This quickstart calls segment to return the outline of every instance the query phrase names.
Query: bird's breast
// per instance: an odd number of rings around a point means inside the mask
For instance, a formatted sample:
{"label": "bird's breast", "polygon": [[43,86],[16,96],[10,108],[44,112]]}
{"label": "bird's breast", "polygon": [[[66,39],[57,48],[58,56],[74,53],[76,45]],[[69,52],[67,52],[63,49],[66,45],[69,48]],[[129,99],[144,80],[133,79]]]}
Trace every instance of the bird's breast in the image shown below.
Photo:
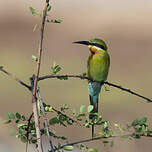
{"label": "bird's breast", "polygon": [[108,73],[109,69],[109,56],[107,52],[103,52],[105,53],[101,53],[91,54],[88,60],[88,77],[89,77],[97,81],[105,81],[107,78]]}

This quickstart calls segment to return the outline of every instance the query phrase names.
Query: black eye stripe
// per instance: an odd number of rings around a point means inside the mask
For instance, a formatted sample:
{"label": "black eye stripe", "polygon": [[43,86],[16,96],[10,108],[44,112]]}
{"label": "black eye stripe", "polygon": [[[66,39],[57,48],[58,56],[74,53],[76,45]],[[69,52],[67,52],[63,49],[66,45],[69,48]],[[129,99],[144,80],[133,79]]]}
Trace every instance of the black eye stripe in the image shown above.
{"label": "black eye stripe", "polygon": [[96,46],[104,50],[105,50],[105,47],[104,46],[97,43],[90,43],[90,45]]}

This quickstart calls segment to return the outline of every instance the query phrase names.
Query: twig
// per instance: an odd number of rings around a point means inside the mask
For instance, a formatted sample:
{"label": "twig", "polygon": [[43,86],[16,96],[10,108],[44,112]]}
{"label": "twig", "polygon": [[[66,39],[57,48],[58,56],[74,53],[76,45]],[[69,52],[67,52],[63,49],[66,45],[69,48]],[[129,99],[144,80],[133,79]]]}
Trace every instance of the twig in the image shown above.
{"label": "twig", "polygon": [[33,111],[28,120],[27,129],[26,137],[27,139],[26,148],[26,152],[27,152],[28,144],[29,136],[30,130],[29,132],[30,124],[31,120],[33,116]]}
{"label": "twig", "polygon": [[[48,75],[39,77],[38,80],[39,81],[51,78],[64,78],[62,77],[75,78],[86,79],[92,81],[94,80],[87,78],[89,77],[78,75],[68,74],[64,74],[62,75]],[[106,81],[103,83],[113,87],[120,89],[124,91],[132,94],[139,97],[144,99],[148,101],[148,102],[152,102],[152,99],[148,98],[137,93],[132,91],[132,90],[125,88],[119,85],[117,85],[113,83],[111,83],[107,81]],[[0,69],[0,71],[4,72],[6,74],[12,78],[13,79],[20,83],[22,85],[30,90],[31,90],[31,86],[28,85],[14,75],[10,73],[3,69]]]}
{"label": "twig", "polygon": [[75,123],[74,122],[79,125],[81,126],[81,124],[77,121],[73,119],[65,114],[64,114],[60,111],[55,109],[55,108],[52,107],[52,108],[56,113],[60,114],[65,117],[66,117],[73,122],[71,123]]}
{"label": "twig", "polygon": [[43,116],[44,121],[47,134],[50,146],[51,152],[55,152],[54,151],[52,140],[49,132],[49,127],[47,119],[44,108],[43,104],[43,100],[41,96],[39,88],[37,89],[38,99],[40,103],[41,109]]}
{"label": "twig", "polygon": [[[71,78],[75,78],[86,79],[91,81],[95,81],[85,76],[79,75],[68,74],[64,74],[62,75],[47,75],[40,77],[39,77],[38,81],[39,81],[51,78],[66,78],[64,77]],[[139,94],[135,92],[130,90],[131,89],[127,89],[115,84],[111,83],[107,81],[106,81],[103,83],[113,87],[120,89],[124,91],[132,94],[141,98],[144,98],[142,99],[149,101],[147,102],[152,102],[152,99],[146,97]]]}
{"label": "twig", "polygon": [[31,90],[31,87],[18,78],[14,75],[8,72],[2,68],[0,68],[0,72],[1,71],[16,81],[22,85],[30,90]]}
{"label": "twig", "polygon": [[111,86],[112,86],[116,88],[120,89],[124,91],[134,95],[144,99],[148,101],[148,102],[152,102],[152,99],[148,98],[137,93],[129,89],[121,87],[121,86],[111,83],[107,81],[103,83],[108,85]]}
{"label": "twig", "polygon": [[34,116],[35,126],[36,130],[37,140],[38,148],[37,148],[39,152],[43,152],[42,139],[40,129],[40,125],[39,116],[37,104],[36,94],[37,92],[37,86],[38,80],[40,69],[41,60],[42,52],[43,43],[44,31],[45,24],[46,18],[47,8],[49,5],[49,0],[46,0],[45,6],[43,12],[42,17],[41,30],[40,35],[40,39],[38,51],[38,56],[37,54],[38,59],[37,64],[36,73],[34,81],[34,85],[32,95],[33,110]]}
{"label": "twig", "polygon": [[[63,148],[66,146],[70,146],[71,144],[71,146],[83,143],[90,142],[103,139],[116,138],[131,137],[137,138],[135,137],[139,134],[132,133],[132,134],[117,135],[113,135],[106,137],[98,137],[86,139],[74,142],[73,142],[66,144],[65,144],[59,147],[61,148],[57,149],[56,147],[55,151]],[[152,137],[151,133],[150,135],[140,134],[138,135],[143,137],[145,136],[146,137]]]}

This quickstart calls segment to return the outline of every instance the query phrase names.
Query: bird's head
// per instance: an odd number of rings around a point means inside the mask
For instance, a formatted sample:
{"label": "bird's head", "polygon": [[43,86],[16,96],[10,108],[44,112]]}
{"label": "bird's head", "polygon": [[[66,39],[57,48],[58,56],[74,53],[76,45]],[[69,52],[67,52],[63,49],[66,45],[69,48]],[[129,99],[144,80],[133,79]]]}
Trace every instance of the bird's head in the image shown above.
{"label": "bird's head", "polygon": [[91,52],[92,53],[94,54],[104,50],[105,51],[107,51],[107,45],[106,44],[103,40],[96,38],[94,39],[93,39],[89,41],[77,41],[73,43],[76,43],[86,45],[87,45]]}

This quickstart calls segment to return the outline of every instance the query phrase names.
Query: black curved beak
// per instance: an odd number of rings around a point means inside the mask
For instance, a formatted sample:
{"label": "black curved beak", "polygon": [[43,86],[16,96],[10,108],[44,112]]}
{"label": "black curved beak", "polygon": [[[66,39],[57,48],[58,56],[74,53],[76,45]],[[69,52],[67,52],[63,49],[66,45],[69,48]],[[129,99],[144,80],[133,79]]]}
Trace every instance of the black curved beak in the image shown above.
{"label": "black curved beak", "polygon": [[72,42],[75,43],[79,44],[88,45],[86,46],[90,45],[90,42],[88,41],[75,41],[77,42]]}

